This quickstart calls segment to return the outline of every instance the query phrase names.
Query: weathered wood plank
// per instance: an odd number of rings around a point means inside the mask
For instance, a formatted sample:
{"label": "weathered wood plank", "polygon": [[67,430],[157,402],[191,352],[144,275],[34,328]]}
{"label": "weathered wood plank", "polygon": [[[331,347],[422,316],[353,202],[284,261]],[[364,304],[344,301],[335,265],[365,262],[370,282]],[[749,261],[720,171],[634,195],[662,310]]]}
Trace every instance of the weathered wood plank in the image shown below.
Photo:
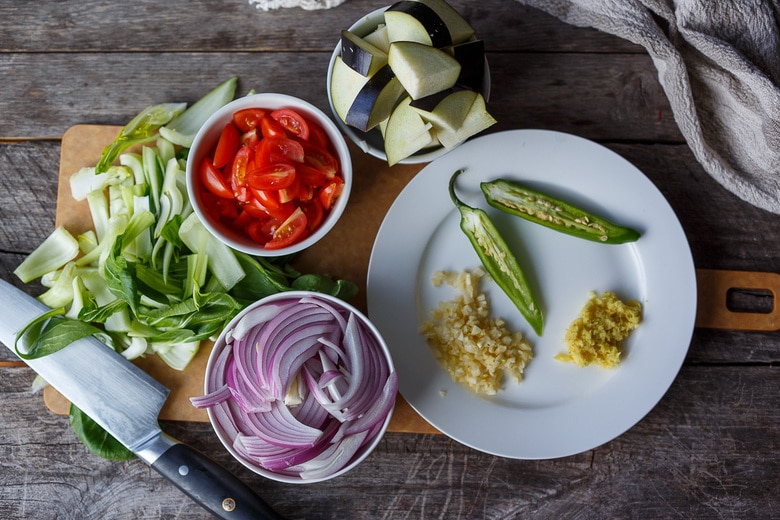
{"label": "weathered wood plank", "polygon": [[[551,519],[588,518],[706,518],[716,514],[739,518],[772,518],[780,514],[780,505],[769,497],[780,460],[776,444],[780,425],[772,367],[687,367],[655,410],[620,438],[587,453],[549,461],[517,461],[485,455],[438,435],[388,434],[366,463],[335,481],[304,487],[279,485],[260,478],[231,462],[207,424],[175,423],[167,425],[168,431],[230,467],[288,518],[325,519],[348,518],[529,518]],[[48,414],[38,396],[27,391],[32,374],[25,369],[5,370],[0,385],[0,407],[17,410],[0,420],[0,442],[4,456],[0,482],[0,518],[209,518],[197,506],[140,462],[108,462],[87,454],[68,429],[66,419]]]}
{"label": "weathered wood plank", "polygon": [[[97,40],[105,51],[156,51],[160,49],[205,52],[229,50],[234,51],[285,51],[292,48],[301,51],[333,51],[341,32],[368,12],[393,2],[380,3],[368,0],[350,0],[337,8],[321,11],[286,9],[270,12],[257,11],[245,0],[233,0],[229,2],[189,1],[185,7],[178,3],[143,0],[116,3],[96,0],[63,3],[53,0],[0,4],[0,52],[93,52]],[[463,0],[452,0],[452,4],[469,20],[490,50],[549,51],[626,52],[644,52],[640,47],[598,31],[569,26],[542,12],[508,0],[488,4]]]}
{"label": "weathered wood plank", "polygon": [[60,147],[58,142],[26,142],[11,144],[0,144],[0,215],[0,253],[28,253],[32,251],[31,247],[45,239],[54,227],[54,218],[56,207]]}
{"label": "weathered wood plank", "polygon": [[[253,89],[258,92],[281,92],[304,98],[329,113],[326,89],[328,53],[177,53],[0,54],[0,76],[4,77],[4,95],[0,102],[0,139],[13,137],[58,138],[69,127],[77,123],[124,124],[148,105],[169,101],[194,102],[209,89],[231,76],[239,76],[239,95]],[[682,138],[672,117],[667,100],[659,85],[650,59],[646,55],[546,54],[490,53],[489,58],[492,76],[497,79],[491,88],[490,108],[500,122],[493,130],[517,128],[550,128],[602,140],[682,142]]]}

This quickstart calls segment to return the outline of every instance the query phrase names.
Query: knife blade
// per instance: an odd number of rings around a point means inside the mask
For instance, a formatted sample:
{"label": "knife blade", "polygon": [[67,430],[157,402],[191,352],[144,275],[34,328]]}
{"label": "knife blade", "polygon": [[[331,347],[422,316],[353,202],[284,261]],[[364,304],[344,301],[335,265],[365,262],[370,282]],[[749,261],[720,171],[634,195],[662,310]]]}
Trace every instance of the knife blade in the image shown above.
{"label": "knife blade", "polygon": [[[141,459],[215,516],[226,519],[282,519],[279,515],[250,488],[237,477],[201,453],[162,432],[158,423],[158,416],[170,390],[141,369],[95,338],[90,337],[79,340],[56,352],[39,358],[23,361],[80,409]],[[18,332],[32,320],[50,310],[47,306],[4,280],[0,280],[0,341],[16,354],[14,346]]]}

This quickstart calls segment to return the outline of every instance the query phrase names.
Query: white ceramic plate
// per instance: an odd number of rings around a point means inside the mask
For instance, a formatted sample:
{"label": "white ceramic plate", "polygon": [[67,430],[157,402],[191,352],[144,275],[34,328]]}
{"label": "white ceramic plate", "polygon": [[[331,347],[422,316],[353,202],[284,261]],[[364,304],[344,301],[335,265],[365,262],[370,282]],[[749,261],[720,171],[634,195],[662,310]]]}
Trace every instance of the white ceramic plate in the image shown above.
{"label": "white ceramic plate", "polygon": [[[592,449],[619,436],[642,419],[661,399],[678,373],[690,344],[696,311],[695,272],[688,243],[676,215],[656,187],[636,167],[603,146],[575,136],[550,131],[518,130],[492,134],[474,139],[425,167],[398,196],[381,226],[370,259],[367,287],[369,316],[385,337],[398,371],[400,393],[420,415],[445,434],[466,445],[490,454],[519,459],[545,459],[567,456]],[[482,284],[491,301],[493,316],[502,316],[513,330],[521,330],[534,345],[534,358],[528,365],[523,383],[508,382],[505,389],[492,398],[480,398],[451,380],[438,363],[417,328],[439,302],[457,295],[452,287],[433,287],[431,277],[438,270],[459,271],[479,267],[479,259],[459,227],[459,214],[447,194],[450,175],[462,167],[467,171],[458,178],[458,194],[465,203],[486,209],[519,260],[542,303],[545,314],[544,337],[537,337],[503,292],[492,282]],[[500,177],[517,180],[643,233],[637,242],[620,245],[598,244],[568,236],[489,208],[479,189],[479,182]],[[592,292],[609,290],[623,299],[636,299],[643,303],[643,322],[626,341],[621,366],[611,370],[594,367],[584,368],[554,360],[556,354],[565,351],[564,334]]]}

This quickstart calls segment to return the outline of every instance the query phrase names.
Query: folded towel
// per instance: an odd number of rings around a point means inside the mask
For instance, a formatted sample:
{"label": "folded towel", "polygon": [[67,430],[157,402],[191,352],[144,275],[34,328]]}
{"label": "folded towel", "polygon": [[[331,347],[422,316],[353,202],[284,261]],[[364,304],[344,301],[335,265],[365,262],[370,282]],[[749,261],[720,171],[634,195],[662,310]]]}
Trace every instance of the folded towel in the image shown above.
{"label": "folded towel", "polygon": [[676,121],[690,148],[705,170],[722,185],[743,200],[774,213],[780,212],[780,6],[777,0],[516,0],[547,12],[572,25],[595,28],[644,46],[657,68],[660,83],[670,102]]}

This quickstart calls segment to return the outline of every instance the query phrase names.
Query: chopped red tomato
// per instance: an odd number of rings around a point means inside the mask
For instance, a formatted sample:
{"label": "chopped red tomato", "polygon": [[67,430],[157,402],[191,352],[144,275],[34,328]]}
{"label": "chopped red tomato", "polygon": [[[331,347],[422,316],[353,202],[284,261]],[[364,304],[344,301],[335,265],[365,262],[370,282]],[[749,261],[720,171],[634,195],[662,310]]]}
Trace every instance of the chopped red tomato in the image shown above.
{"label": "chopped red tomato", "polygon": [[242,211],[238,213],[238,215],[230,224],[230,226],[239,231],[245,231],[248,225],[256,219],[250,214],[246,211]]}
{"label": "chopped red tomato", "polygon": [[314,187],[324,186],[327,182],[327,179],[324,173],[320,170],[302,163],[300,164],[296,164],[295,167],[298,177],[303,185]]}
{"label": "chopped red tomato", "polygon": [[287,219],[294,211],[296,207],[292,201],[281,203],[277,198],[274,191],[261,190],[253,189],[251,194],[255,195],[248,205],[260,209],[267,215],[272,217],[281,222]]}
{"label": "chopped red tomato", "polygon": [[324,219],[324,210],[318,198],[313,198],[313,199],[304,203],[300,206],[307,219],[307,228],[311,233],[318,228]]}
{"label": "chopped red tomato", "polygon": [[292,215],[287,219],[274,231],[272,239],[264,245],[268,249],[277,249],[289,246],[303,238],[306,232],[307,222],[307,217],[300,208],[296,208]]}
{"label": "chopped red tomato", "polygon": [[309,131],[309,137],[308,141],[314,145],[321,148],[326,149],[330,146],[330,141],[328,136],[324,129],[320,127],[317,123],[312,121],[308,121]]}
{"label": "chopped red tomato", "polygon": [[308,165],[321,170],[326,176],[329,179],[333,178],[339,170],[338,160],[329,152],[325,149],[308,143],[304,148],[304,162]]}
{"label": "chopped red tomato", "polygon": [[263,118],[260,122],[261,133],[263,138],[286,138],[287,136],[285,129],[279,122],[272,118],[267,116]]}
{"label": "chopped red tomato", "polygon": [[241,145],[245,145],[254,147],[258,144],[260,137],[257,129],[252,129],[242,134],[240,140]]}
{"label": "chopped red tomato", "polygon": [[322,205],[325,210],[330,210],[334,204],[336,200],[342,193],[344,184],[342,179],[339,177],[334,177],[334,180],[322,188],[319,193],[319,199]]}
{"label": "chopped red tomato", "polygon": [[272,239],[273,233],[270,223],[270,218],[265,220],[254,220],[248,224],[246,230],[252,240],[260,244],[265,245]]}
{"label": "chopped red tomato", "polygon": [[241,132],[245,133],[259,126],[261,121],[266,115],[266,111],[258,108],[248,108],[237,111],[233,115],[233,122]]}
{"label": "chopped red tomato", "polygon": [[258,153],[257,165],[260,166],[283,162],[296,162],[294,163],[304,162],[305,154],[304,149],[300,142],[293,139],[285,138],[265,138],[257,145]]}
{"label": "chopped red tomato", "polygon": [[289,135],[305,140],[309,140],[310,131],[308,123],[300,114],[293,110],[285,108],[275,110],[270,113],[270,116],[282,126],[287,131]]}
{"label": "chopped red tomato", "polygon": [[234,113],[231,124],[225,126],[211,154],[204,160],[198,173],[201,186],[199,195],[210,217],[246,234],[254,241],[270,249],[282,248],[300,241],[320,227],[344,189],[344,183],[338,159],[327,133],[316,121],[307,120],[294,110],[284,108],[275,110],[247,109]]}
{"label": "chopped red tomato", "polygon": [[226,199],[218,198],[215,205],[218,219],[228,223],[232,223],[239,215],[238,210],[234,201],[230,201]]}
{"label": "chopped red tomato", "polygon": [[201,181],[206,188],[213,194],[219,197],[230,199],[234,198],[234,195],[229,188],[220,170],[215,167],[209,159],[204,158],[201,164],[200,175]]}
{"label": "chopped red tomato", "polygon": [[235,195],[238,196],[241,188],[246,186],[246,177],[251,164],[254,159],[254,153],[252,148],[248,146],[242,146],[237,152],[231,165],[230,176],[231,186]]}
{"label": "chopped red tomato", "polygon": [[304,188],[301,184],[299,179],[296,177],[291,185],[278,191],[278,195],[280,203],[285,203],[292,202],[298,199],[304,198],[306,195]]}
{"label": "chopped red tomato", "polygon": [[213,164],[218,168],[221,168],[228,164],[235,155],[240,145],[240,135],[236,126],[232,123],[228,123],[223,130],[218,141],[214,154]]}
{"label": "chopped red tomato", "polygon": [[252,188],[260,190],[278,190],[286,188],[292,185],[296,178],[296,169],[291,165],[287,163],[277,163],[266,166],[258,167],[250,171],[247,176],[247,184]]}

